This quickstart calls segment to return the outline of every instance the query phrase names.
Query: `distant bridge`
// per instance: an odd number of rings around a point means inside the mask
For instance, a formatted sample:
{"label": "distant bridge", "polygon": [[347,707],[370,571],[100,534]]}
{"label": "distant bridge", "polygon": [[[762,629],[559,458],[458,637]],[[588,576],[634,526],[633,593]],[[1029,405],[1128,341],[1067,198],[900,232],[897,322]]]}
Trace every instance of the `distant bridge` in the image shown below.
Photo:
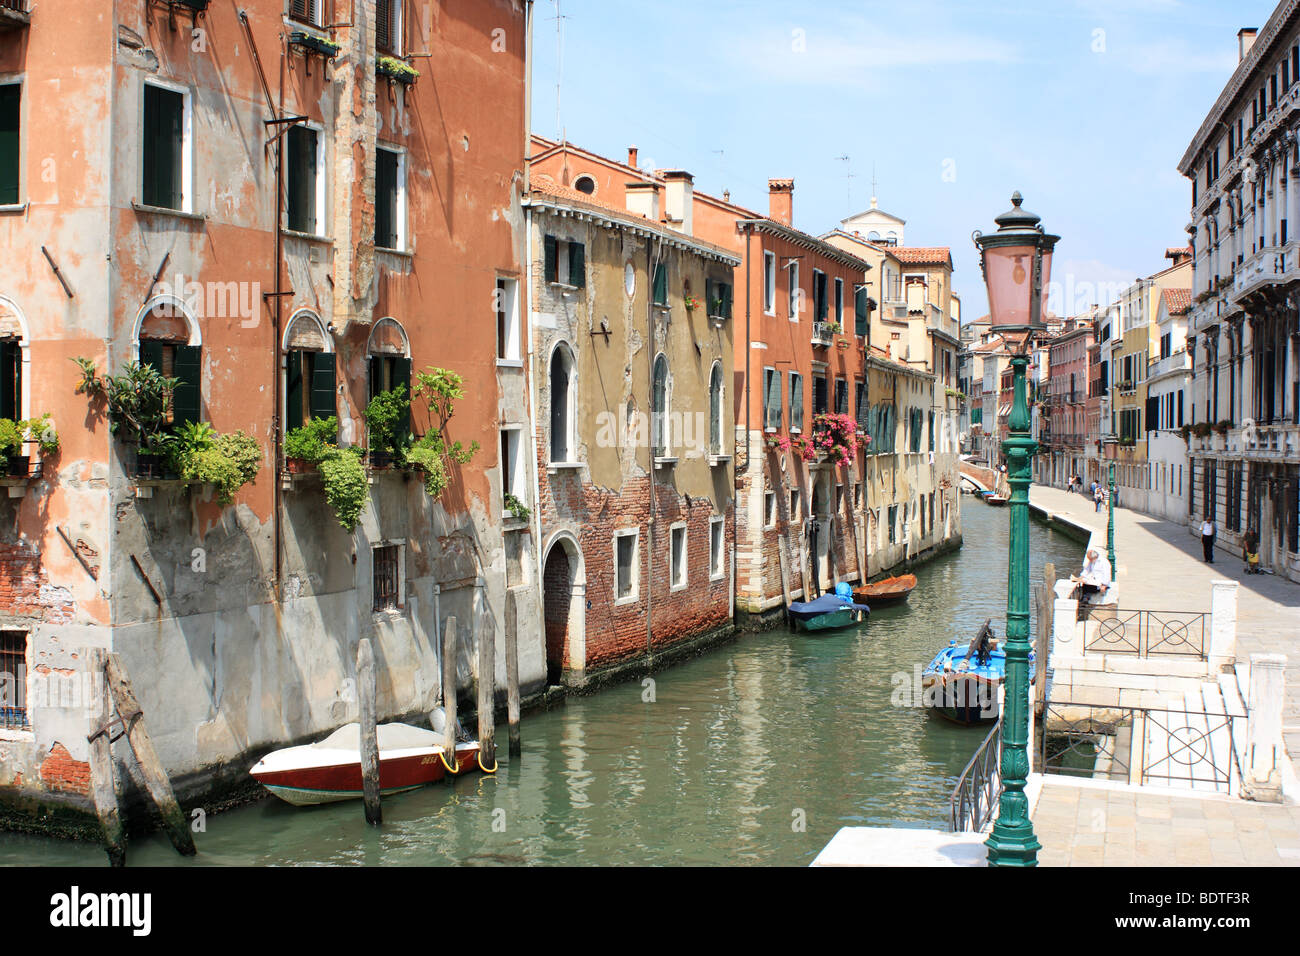
{"label": "distant bridge", "polygon": [[987,492],[995,490],[997,486],[998,473],[991,468],[978,465],[964,460],[960,465],[961,479],[964,487],[982,492]]}

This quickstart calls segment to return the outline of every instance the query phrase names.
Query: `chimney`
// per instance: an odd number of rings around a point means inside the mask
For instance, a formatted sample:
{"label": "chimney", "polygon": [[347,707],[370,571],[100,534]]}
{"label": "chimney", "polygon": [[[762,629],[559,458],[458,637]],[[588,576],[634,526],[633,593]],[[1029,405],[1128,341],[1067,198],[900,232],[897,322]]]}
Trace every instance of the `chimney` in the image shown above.
{"label": "chimney", "polygon": [[1258,34],[1258,28],[1243,28],[1238,32],[1239,48],[1239,62],[1244,61],[1252,49]]}
{"label": "chimney", "polygon": [[792,212],[794,180],[790,179],[770,179],[769,184],[769,217],[773,220],[788,226],[792,225]]}
{"label": "chimney", "polygon": [[693,177],[688,172],[681,170],[670,170],[663,174],[665,185],[665,212],[669,223],[688,235],[692,234],[693,220]]}
{"label": "chimney", "polygon": [[654,222],[659,222],[660,199],[659,194],[659,184],[654,182],[631,182],[626,184],[626,203],[628,211],[636,215],[640,215]]}
{"label": "chimney", "polygon": [[633,145],[628,148],[628,157],[627,164],[631,167],[638,168],[638,163],[639,151],[637,146]]}

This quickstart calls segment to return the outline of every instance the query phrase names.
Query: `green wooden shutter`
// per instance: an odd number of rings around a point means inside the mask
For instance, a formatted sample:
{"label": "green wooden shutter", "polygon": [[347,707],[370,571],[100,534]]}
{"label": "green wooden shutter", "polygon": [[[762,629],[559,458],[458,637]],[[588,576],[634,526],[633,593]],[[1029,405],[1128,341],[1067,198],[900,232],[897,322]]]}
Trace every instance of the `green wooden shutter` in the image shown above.
{"label": "green wooden shutter", "polygon": [[855,297],[855,333],[864,337],[868,335],[868,313],[867,302],[868,294],[866,288],[858,288]]}
{"label": "green wooden shutter", "polygon": [[397,229],[397,212],[399,156],[391,150],[379,148],[376,152],[375,181],[375,246],[382,248],[395,248],[398,242]]}
{"label": "green wooden shutter", "polygon": [[141,340],[139,344],[139,365],[153,368],[161,373],[164,367],[163,362],[163,353],[164,343],[152,340]]}
{"label": "green wooden shutter", "polygon": [[15,340],[0,342],[0,418],[16,421],[22,417],[21,400],[21,349]]}
{"label": "green wooden shutter", "polygon": [[728,283],[720,283],[723,303],[721,314],[723,318],[732,319],[732,286]]}
{"label": "green wooden shutter", "polygon": [[582,243],[570,242],[569,247],[569,284],[577,288],[585,288],[585,247]]}
{"label": "green wooden shutter", "polygon": [[781,373],[773,369],[769,382],[770,392],[768,397],[769,417],[768,427],[780,429],[782,425],[783,411]]}
{"label": "green wooden shutter", "polygon": [[666,264],[660,263],[654,267],[653,282],[653,304],[665,306],[668,304],[667,277]]}
{"label": "green wooden shutter", "polygon": [[201,369],[201,346],[177,345],[175,349],[175,356],[173,366],[173,376],[180,380],[175,392],[174,401],[174,421],[177,426],[187,422],[194,423],[200,422],[201,389],[200,381]]}
{"label": "green wooden shutter", "polygon": [[146,204],[164,208],[181,209],[183,204],[182,187],[182,167],[184,94],[147,84],[144,90],[144,105],[143,142],[144,166],[143,197]]}
{"label": "green wooden shutter", "polygon": [[336,385],[336,356],[332,353],[314,353],[312,362],[309,403],[311,419],[325,419],[337,416]]}
{"label": "green wooden shutter", "polygon": [[294,349],[286,354],[286,414],[284,428],[286,433],[304,425],[303,416],[303,368],[305,353]]}
{"label": "green wooden shutter", "polygon": [[0,87],[0,205],[15,205],[19,203],[20,136],[19,126],[20,120],[21,88],[20,84],[7,84]]}
{"label": "green wooden shutter", "polygon": [[371,356],[369,362],[369,378],[368,401],[373,399],[384,390],[383,380],[384,360],[383,356]]}
{"label": "green wooden shutter", "polygon": [[708,316],[713,314],[713,301],[715,297],[715,284],[714,280],[710,278],[706,278],[705,297],[705,314]]}
{"label": "green wooden shutter", "polygon": [[552,235],[545,235],[544,240],[544,272],[545,282],[554,283],[558,282],[558,245],[556,237]]}
{"label": "green wooden shutter", "polygon": [[288,177],[287,200],[287,212],[288,228],[294,231],[313,234],[317,233],[316,220],[317,132],[309,128],[294,125],[287,133],[287,173]]}
{"label": "green wooden shutter", "polygon": [[[394,390],[400,385],[405,386],[405,395],[409,400],[411,392],[411,377],[412,363],[409,358],[397,357],[393,361],[392,381]],[[411,434],[411,423],[410,408],[408,403],[407,412],[403,431],[398,437],[399,445],[405,444],[405,440]]]}
{"label": "green wooden shutter", "polygon": [[804,429],[804,399],[801,375],[795,375],[791,380],[791,428]]}

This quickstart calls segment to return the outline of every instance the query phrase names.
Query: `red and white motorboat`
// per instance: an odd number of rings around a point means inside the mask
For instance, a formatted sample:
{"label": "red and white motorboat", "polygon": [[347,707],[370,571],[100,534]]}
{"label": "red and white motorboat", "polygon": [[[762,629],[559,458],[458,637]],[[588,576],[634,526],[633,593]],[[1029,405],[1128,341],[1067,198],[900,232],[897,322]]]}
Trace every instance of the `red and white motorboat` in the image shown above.
{"label": "red and white motorboat", "polygon": [[[296,806],[311,805],[361,798],[363,794],[360,753],[360,725],[352,722],[315,743],[283,749],[267,754],[249,773],[275,795]],[[455,762],[444,760],[444,734],[404,724],[392,723],[377,726],[381,794],[387,795],[415,789],[442,779],[453,765],[458,773],[474,769],[478,763],[478,741],[456,744]]]}

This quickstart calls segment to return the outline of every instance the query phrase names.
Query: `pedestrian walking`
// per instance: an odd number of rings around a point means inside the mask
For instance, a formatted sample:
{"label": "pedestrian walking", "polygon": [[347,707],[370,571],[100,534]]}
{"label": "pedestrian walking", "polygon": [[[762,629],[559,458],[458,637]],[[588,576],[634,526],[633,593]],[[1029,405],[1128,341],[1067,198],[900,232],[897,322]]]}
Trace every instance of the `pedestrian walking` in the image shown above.
{"label": "pedestrian walking", "polygon": [[1213,564],[1213,552],[1216,535],[1216,530],[1215,523],[1207,516],[1201,525],[1200,530],[1204,559],[1208,563]]}
{"label": "pedestrian walking", "polygon": [[1259,544],[1259,534],[1253,527],[1249,527],[1245,535],[1243,543],[1244,558],[1246,562],[1246,572],[1252,574],[1260,573]]}
{"label": "pedestrian walking", "polygon": [[1095,513],[1099,513],[1103,502],[1103,493],[1101,487],[1094,481],[1092,493],[1095,507]]}

